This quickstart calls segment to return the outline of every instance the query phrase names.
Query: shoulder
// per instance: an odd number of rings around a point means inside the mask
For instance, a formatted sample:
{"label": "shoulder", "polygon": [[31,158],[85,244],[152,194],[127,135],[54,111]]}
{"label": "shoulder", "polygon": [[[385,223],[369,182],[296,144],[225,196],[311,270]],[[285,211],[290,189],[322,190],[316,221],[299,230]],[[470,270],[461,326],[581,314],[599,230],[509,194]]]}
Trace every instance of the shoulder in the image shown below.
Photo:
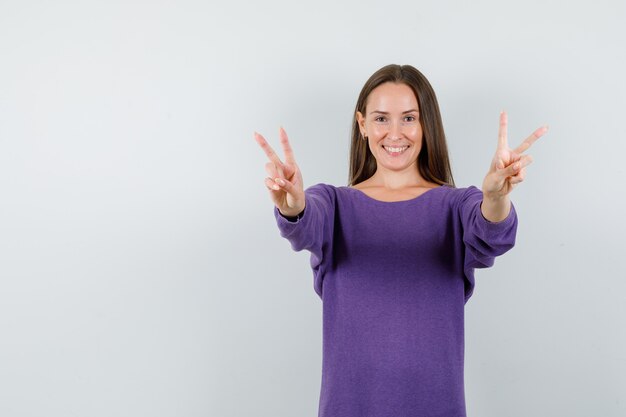
{"label": "shoulder", "polygon": [[448,189],[450,194],[456,197],[471,195],[478,193],[482,194],[482,190],[481,190],[477,187],[473,185],[470,185],[466,187],[457,187],[445,184],[444,183],[444,187]]}
{"label": "shoulder", "polygon": [[305,188],[305,192],[320,193],[336,193],[338,187],[337,187],[331,184],[323,183],[320,182],[309,186]]}
{"label": "shoulder", "polygon": [[447,189],[447,193],[445,193],[451,207],[455,209],[458,209],[469,204],[474,204],[478,201],[482,201],[483,194],[481,189],[473,185],[470,185],[466,187],[455,187],[448,185],[443,186]]}
{"label": "shoulder", "polygon": [[320,182],[309,186],[305,188],[305,197],[310,198],[321,199],[328,203],[333,203],[336,199],[338,191],[338,187],[331,184],[323,183]]}
{"label": "shoulder", "polygon": [[466,187],[453,188],[456,197],[459,198],[465,198],[473,196],[480,195],[482,196],[482,190],[477,187],[473,185],[470,185]]}

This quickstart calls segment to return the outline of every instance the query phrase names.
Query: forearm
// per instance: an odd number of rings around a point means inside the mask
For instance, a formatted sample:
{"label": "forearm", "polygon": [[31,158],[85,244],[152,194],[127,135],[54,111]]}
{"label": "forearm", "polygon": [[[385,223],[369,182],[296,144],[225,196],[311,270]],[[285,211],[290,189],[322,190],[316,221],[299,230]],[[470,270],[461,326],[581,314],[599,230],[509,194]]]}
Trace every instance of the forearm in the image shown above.
{"label": "forearm", "polygon": [[510,199],[508,195],[500,198],[493,198],[487,197],[483,194],[483,199],[481,205],[481,210],[482,214],[488,221],[493,222],[499,222],[507,218],[511,208],[511,204]]}

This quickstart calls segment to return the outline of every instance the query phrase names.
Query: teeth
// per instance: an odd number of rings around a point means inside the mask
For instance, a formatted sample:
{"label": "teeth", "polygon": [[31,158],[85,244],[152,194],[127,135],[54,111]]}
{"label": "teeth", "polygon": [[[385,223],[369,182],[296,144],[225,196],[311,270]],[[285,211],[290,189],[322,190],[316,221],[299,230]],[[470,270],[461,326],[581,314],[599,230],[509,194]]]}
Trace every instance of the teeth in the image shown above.
{"label": "teeth", "polygon": [[409,146],[405,146],[405,147],[398,148],[388,147],[384,147],[387,151],[392,152],[401,152],[405,150]]}

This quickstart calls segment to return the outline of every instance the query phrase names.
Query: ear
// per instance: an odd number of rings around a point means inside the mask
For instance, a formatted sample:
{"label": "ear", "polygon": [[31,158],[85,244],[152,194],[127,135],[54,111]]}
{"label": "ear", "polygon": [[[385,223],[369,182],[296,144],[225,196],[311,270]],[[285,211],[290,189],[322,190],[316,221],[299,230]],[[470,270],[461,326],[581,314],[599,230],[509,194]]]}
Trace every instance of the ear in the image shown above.
{"label": "ear", "polygon": [[357,110],[356,114],[356,118],[362,134],[365,132],[365,119],[361,112]]}

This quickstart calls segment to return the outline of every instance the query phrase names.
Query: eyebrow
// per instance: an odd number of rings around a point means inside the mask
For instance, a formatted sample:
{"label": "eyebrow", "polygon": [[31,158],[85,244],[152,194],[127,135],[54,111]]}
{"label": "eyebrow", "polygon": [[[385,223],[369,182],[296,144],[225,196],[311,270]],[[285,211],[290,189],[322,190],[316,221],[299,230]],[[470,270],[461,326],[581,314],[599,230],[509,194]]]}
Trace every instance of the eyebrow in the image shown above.
{"label": "eyebrow", "polygon": [[[375,111],[370,112],[370,114],[374,113],[385,114],[385,115],[389,114],[389,112],[385,112],[377,110],[373,110]],[[416,109],[409,109],[411,110],[404,111],[402,114],[410,113],[411,112],[420,112]]]}

